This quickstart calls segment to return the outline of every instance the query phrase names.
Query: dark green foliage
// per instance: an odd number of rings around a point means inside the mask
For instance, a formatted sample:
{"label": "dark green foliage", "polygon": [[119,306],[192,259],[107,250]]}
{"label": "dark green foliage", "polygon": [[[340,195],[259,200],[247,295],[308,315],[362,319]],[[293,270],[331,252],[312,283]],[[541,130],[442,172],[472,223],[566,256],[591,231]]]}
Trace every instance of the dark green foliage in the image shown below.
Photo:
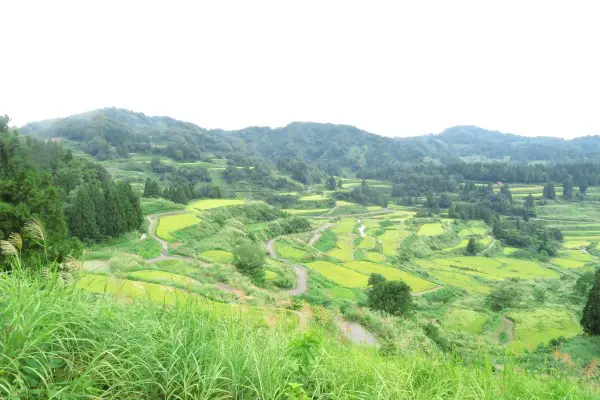
{"label": "dark green foliage", "polygon": [[520,219],[506,220],[496,221],[493,226],[492,232],[495,238],[500,240],[507,245],[520,248],[525,248],[536,254],[544,251],[550,256],[554,256],[560,248],[563,235],[560,230],[552,228],[548,228],[542,223],[521,221]]}
{"label": "dark green foliage", "polygon": [[507,308],[515,307],[520,304],[522,297],[522,291],[516,286],[514,282],[508,281],[500,284],[493,288],[488,296],[488,300],[493,311],[498,311]]}
{"label": "dark green foliage", "polygon": [[327,186],[328,190],[335,190],[337,185],[337,184],[336,180],[334,176],[330,176],[327,181]]}
{"label": "dark green foliage", "polygon": [[386,279],[383,275],[376,273],[372,273],[369,275],[368,284],[370,286],[374,286],[378,284],[386,281]]}
{"label": "dark green foliage", "polygon": [[554,200],[556,198],[556,194],[555,187],[553,183],[549,183],[545,185],[543,191],[543,196],[548,199]]}
{"label": "dark green foliage", "polygon": [[585,306],[583,310],[583,315],[581,321],[582,328],[587,334],[594,335],[600,335],[600,270],[596,270],[594,283],[589,293],[588,298]]}
{"label": "dark green foliage", "polygon": [[235,248],[233,252],[233,263],[238,271],[250,277],[254,282],[259,283],[264,282],[264,271],[265,255],[263,251],[259,246],[249,242],[245,242]]}
{"label": "dark green foliage", "polygon": [[573,197],[573,184],[572,179],[568,178],[563,181],[563,197],[567,200],[571,200]]}
{"label": "dark green foliage", "polygon": [[587,296],[595,281],[595,274],[591,271],[587,271],[582,274],[576,281],[573,289],[576,294],[580,296]]}
{"label": "dark green foliage", "polygon": [[397,315],[397,316],[405,314],[411,310],[413,306],[411,291],[410,286],[403,281],[383,281],[371,287],[368,292],[368,307],[375,310],[384,311],[392,315]]}
{"label": "dark green foliage", "polygon": [[68,223],[70,228],[71,234],[78,237],[83,240],[88,239],[99,239],[100,233],[96,219],[96,214],[97,214],[94,203],[90,197],[90,191],[88,186],[81,186],[77,191],[69,212],[68,215]]}
{"label": "dark green foliage", "polygon": [[144,188],[143,197],[148,198],[152,198],[161,197],[162,192],[161,191],[159,186],[157,182],[149,178],[147,178],[145,182]]}
{"label": "dark green foliage", "polygon": [[451,344],[449,340],[445,338],[440,330],[437,326],[430,322],[426,325],[423,328],[424,333],[435,343],[439,346],[442,350],[447,351],[451,350]]}
{"label": "dark green foliage", "polygon": [[474,238],[470,238],[467,245],[466,251],[468,255],[475,255],[477,252],[477,244],[475,239]]}
{"label": "dark green foliage", "polygon": [[332,249],[336,248],[336,242],[337,236],[335,232],[329,229],[321,233],[321,236],[317,242],[314,246],[316,249],[322,252],[326,252]]}

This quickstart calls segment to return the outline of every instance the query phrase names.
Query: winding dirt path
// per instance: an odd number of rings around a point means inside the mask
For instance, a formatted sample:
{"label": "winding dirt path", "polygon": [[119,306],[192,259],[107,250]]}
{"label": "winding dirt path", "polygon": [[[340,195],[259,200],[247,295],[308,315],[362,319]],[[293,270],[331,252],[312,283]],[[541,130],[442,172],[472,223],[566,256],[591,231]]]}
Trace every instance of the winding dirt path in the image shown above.
{"label": "winding dirt path", "polygon": [[422,296],[425,294],[434,292],[439,290],[443,288],[445,286],[439,285],[431,289],[426,290],[421,292],[415,293],[413,293],[413,296]]}
{"label": "winding dirt path", "polygon": [[296,275],[296,287],[287,291],[292,296],[298,296],[306,292],[308,288],[307,287],[307,271],[305,267],[297,265],[293,265]]}
{"label": "winding dirt path", "polygon": [[320,239],[322,232],[334,225],[334,223],[326,223],[318,228],[310,239],[308,243],[311,247],[312,246]]}
{"label": "winding dirt path", "polygon": [[337,323],[347,340],[354,344],[373,346],[379,347],[378,342],[374,335],[370,332],[364,327],[358,323],[349,321],[342,319],[338,319]]}
{"label": "winding dirt path", "polygon": [[173,212],[168,212],[164,213],[154,214],[147,216],[147,220],[149,221],[148,233],[150,237],[157,241],[161,244],[161,254],[157,257],[150,259],[146,260],[147,263],[152,264],[161,261],[170,260],[193,261],[197,261],[194,259],[189,257],[177,256],[168,256],[168,242],[158,237],[155,233],[156,227],[160,218],[163,216],[185,214],[189,213],[189,211],[175,211]]}
{"label": "winding dirt path", "polygon": [[514,322],[502,315],[502,319],[500,325],[495,329],[493,333],[493,337],[500,341],[500,334],[505,331],[506,331],[508,335],[508,339],[505,343],[501,344],[506,347],[513,341],[514,337]]}

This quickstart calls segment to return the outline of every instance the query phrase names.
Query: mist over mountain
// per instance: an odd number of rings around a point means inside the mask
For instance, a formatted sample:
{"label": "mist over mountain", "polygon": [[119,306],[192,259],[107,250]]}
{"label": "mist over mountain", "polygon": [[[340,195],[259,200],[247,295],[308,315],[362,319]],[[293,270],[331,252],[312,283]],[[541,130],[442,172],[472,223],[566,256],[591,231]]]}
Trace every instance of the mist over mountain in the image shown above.
{"label": "mist over mountain", "polygon": [[520,163],[543,162],[565,162],[597,159],[600,155],[600,136],[589,136],[566,140],[552,137],[528,137],[488,130],[474,126],[459,126],[451,127],[438,134],[401,138],[384,137],[352,126],[327,123],[294,122],[280,128],[256,127],[228,131],[219,129],[207,130],[195,124],[166,117],[148,116],[144,114],[116,108],[105,108],[63,118],[29,123],[19,129],[21,133],[47,138],[59,138],[71,140],[83,151],[99,159],[126,157],[131,152],[164,155],[179,161],[196,161],[209,157],[236,158],[261,157],[271,164],[289,158],[299,160],[329,173],[389,167],[410,163],[434,162],[443,164],[458,161],[504,161]]}

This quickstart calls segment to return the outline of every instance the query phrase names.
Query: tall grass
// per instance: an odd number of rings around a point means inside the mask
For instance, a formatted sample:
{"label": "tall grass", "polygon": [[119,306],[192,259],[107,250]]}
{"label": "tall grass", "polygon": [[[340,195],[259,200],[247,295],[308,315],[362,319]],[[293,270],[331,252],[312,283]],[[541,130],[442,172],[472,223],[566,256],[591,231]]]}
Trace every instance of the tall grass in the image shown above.
{"label": "tall grass", "polygon": [[374,350],[340,344],[330,332],[316,324],[307,332],[296,331],[286,325],[271,326],[262,320],[239,314],[224,316],[216,310],[191,304],[168,308],[140,302],[131,304],[80,292],[75,285],[54,277],[44,278],[15,273],[0,276],[0,398],[43,399],[305,399],[548,399],[591,399],[596,397],[573,381],[546,376],[532,376],[509,365],[500,372],[494,372],[490,362],[483,362],[481,367],[467,366],[449,356],[415,353],[383,357]]}

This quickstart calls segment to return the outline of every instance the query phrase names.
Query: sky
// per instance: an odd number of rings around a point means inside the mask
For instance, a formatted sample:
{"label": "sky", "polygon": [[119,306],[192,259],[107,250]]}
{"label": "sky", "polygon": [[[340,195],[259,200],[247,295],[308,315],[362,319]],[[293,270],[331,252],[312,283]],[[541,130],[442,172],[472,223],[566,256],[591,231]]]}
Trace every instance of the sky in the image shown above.
{"label": "sky", "polygon": [[329,0],[275,1],[124,1],[45,1],[13,0],[3,2],[0,26],[0,114],[8,114],[16,125],[113,106],[190,121],[206,128],[238,129],[248,126],[283,126],[295,120],[349,124],[385,136],[409,136],[438,132],[455,125],[471,125],[518,134],[572,137],[600,133],[600,23],[600,2],[588,1],[376,1]]}

